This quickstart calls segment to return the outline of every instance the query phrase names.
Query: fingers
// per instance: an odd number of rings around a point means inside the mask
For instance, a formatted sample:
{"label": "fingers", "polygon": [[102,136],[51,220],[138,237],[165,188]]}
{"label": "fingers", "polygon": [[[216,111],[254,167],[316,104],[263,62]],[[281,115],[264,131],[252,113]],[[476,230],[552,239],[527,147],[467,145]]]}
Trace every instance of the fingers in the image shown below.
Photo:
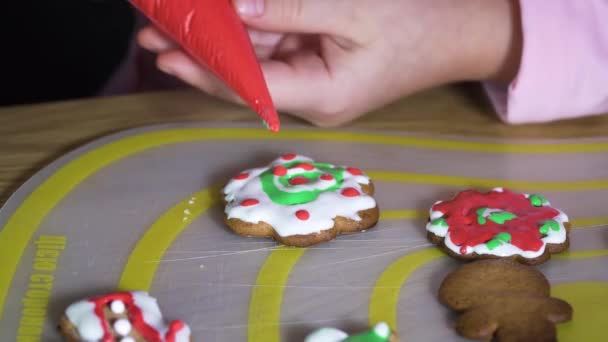
{"label": "fingers", "polygon": [[244,21],[249,25],[260,29],[272,31],[302,33],[343,33],[347,27],[352,26],[353,14],[353,6],[352,1],[340,0],[234,0],[234,6]]}
{"label": "fingers", "polygon": [[152,26],[148,26],[139,31],[137,38],[138,43],[144,48],[155,53],[159,53],[173,49],[177,48],[177,44],[163,33],[154,27]]}
{"label": "fingers", "polygon": [[260,59],[269,59],[275,52],[276,48],[279,44],[283,38],[283,34],[263,31],[252,29],[248,29],[249,36],[257,56]]}
{"label": "fingers", "polygon": [[211,95],[233,102],[243,104],[243,101],[233,92],[218,78],[210,71],[203,67],[183,52],[179,50],[171,50],[160,54],[157,60],[157,65],[159,69],[168,74],[172,75],[193,86]]}

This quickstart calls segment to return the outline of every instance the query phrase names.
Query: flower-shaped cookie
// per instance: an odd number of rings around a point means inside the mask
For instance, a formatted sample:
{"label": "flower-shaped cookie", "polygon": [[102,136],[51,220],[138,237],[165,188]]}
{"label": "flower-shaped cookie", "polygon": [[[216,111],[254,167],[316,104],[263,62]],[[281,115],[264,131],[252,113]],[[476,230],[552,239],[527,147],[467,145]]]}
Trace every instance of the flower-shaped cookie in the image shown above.
{"label": "flower-shaped cookie", "polygon": [[309,158],[293,154],[287,154],[277,159],[268,166],[244,171],[228,182],[223,191],[226,204],[225,213],[227,225],[235,232],[240,235],[256,237],[271,237],[286,245],[305,247],[335,238],[337,234],[362,231],[373,227],[378,221],[379,211],[376,201],[372,196],[374,191],[372,182],[361,170],[350,167],[339,167],[331,164],[315,162]]}

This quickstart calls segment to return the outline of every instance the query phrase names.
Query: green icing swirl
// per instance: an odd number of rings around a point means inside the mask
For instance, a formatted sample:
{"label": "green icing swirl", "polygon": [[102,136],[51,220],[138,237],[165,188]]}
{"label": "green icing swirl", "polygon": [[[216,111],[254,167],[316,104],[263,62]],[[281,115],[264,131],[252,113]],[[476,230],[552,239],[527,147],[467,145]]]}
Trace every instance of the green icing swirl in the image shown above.
{"label": "green icing swirl", "polygon": [[[282,166],[288,169],[296,165],[303,163],[307,163],[313,165],[317,170],[306,171],[295,174],[282,176],[275,176],[273,172],[276,166],[269,169],[260,174],[260,178],[263,190],[273,202],[282,205],[293,205],[309,203],[317,199],[320,194],[326,192],[335,191],[340,188],[344,177],[344,168],[336,167],[326,163],[319,163],[302,160],[297,160],[282,164]],[[311,181],[316,181],[322,174],[331,174],[334,178],[336,182],[332,185],[323,189],[306,190],[295,192],[286,192],[281,190],[275,185],[274,178],[278,177],[278,181],[284,188],[291,188],[296,186],[289,184],[289,180],[296,177],[304,177]]]}

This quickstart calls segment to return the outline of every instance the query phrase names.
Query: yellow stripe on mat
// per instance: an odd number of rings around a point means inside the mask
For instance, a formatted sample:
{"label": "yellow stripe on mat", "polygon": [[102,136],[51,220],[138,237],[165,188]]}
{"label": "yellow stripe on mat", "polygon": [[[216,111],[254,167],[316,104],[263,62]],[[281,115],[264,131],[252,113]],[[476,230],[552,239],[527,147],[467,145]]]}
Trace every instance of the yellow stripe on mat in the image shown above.
{"label": "yellow stripe on mat", "polygon": [[118,288],[122,290],[136,290],[149,291],[153,281],[158,266],[166,251],[180,234],[185,229],[189,226],[192,221],[207,211],[207,209],[215,203],[219,195],[217,188],[211,188],[199,192],[180,202],[165,213],[149,228],[138,242],[130,255],[122,273]]}
{"label": "yellow stripe on mat", "polygon": [[307,249],[303,248],[295,248],[281,247],[272,252],[268,257],[259,271],[255,286],[252,291],[249,307],[248,330],[248,342],[280,342],[280,324],[281,306],[285,287],[290,273],[294,266]]}

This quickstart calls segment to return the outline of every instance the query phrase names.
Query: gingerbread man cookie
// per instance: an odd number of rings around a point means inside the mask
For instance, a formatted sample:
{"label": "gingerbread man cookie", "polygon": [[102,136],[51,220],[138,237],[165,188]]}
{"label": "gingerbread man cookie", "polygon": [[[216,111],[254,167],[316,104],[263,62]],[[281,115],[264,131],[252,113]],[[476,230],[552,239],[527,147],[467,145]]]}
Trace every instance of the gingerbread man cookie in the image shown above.
{"label": "gingerbread man cookie", "polygon": [[555,324],[568,321],[572,318],[572,307],[563,300],[550,297],[550,286],[544,275],[533,267],[527,266],[508,259],[487,259],[465,264],[445,278],[439,289],[440,300],[447,306],[461,314],[456,324],[457,332],[467,338],[485,340],[495,339],[501,342],[521,342],[526,341],[543,342],[556,341],[556,333]]}
{"label": "gingerbread man cookie", "polygon": [[67,340],[71,342],[85,341],[114,342],[191,342],[191,330],[183,321],[176,320],[166,324],[157,303],[156,299],[143,292],[120,292],[83,300],[70,305],[66,310],[60,321],[60,330]]}
{"label": "gingerbread man cookie", "polygon": [[544,262],[550,258],[550,254],[565,251],[569,246],[568,232],[570,228],[568,216],[561,211],[550,206],[549,202],[542,196],[515,193],[501,187],[486,193],[470,190],[459,193],[452,200],[436,202],[430,210],[430,219],[426,227],[430,240],[444,249],[450,255],[460,259],[493,258],[511,258],[523,263],[532,265]]}
{"label": "gingerbread man cookie", "polygon": [[228,182],[223,191],[226,204],[225,213],[227,225],[239,235],[258,237],[271,237],[286,245],[303,247],[312,245],[335,238],[337,234],[362,231],[373,227],[378,221],[379,211],[376,201],[372,196],[374,191],[372,182],[361,170],[350,167],[339,167],[326,163],[319,163],[300,155],[288,154],[279,158],[266,167],[247,170],[238,175]]}
{"label": "gingerbread man cookie", "polygon": [[396,333],[392,331],[386,323],[379,323],[371,329],[362,333],[349,336],[348,334],[341,330],[327,327],[316,330],[307,337],[304,342],[398,342]]}

